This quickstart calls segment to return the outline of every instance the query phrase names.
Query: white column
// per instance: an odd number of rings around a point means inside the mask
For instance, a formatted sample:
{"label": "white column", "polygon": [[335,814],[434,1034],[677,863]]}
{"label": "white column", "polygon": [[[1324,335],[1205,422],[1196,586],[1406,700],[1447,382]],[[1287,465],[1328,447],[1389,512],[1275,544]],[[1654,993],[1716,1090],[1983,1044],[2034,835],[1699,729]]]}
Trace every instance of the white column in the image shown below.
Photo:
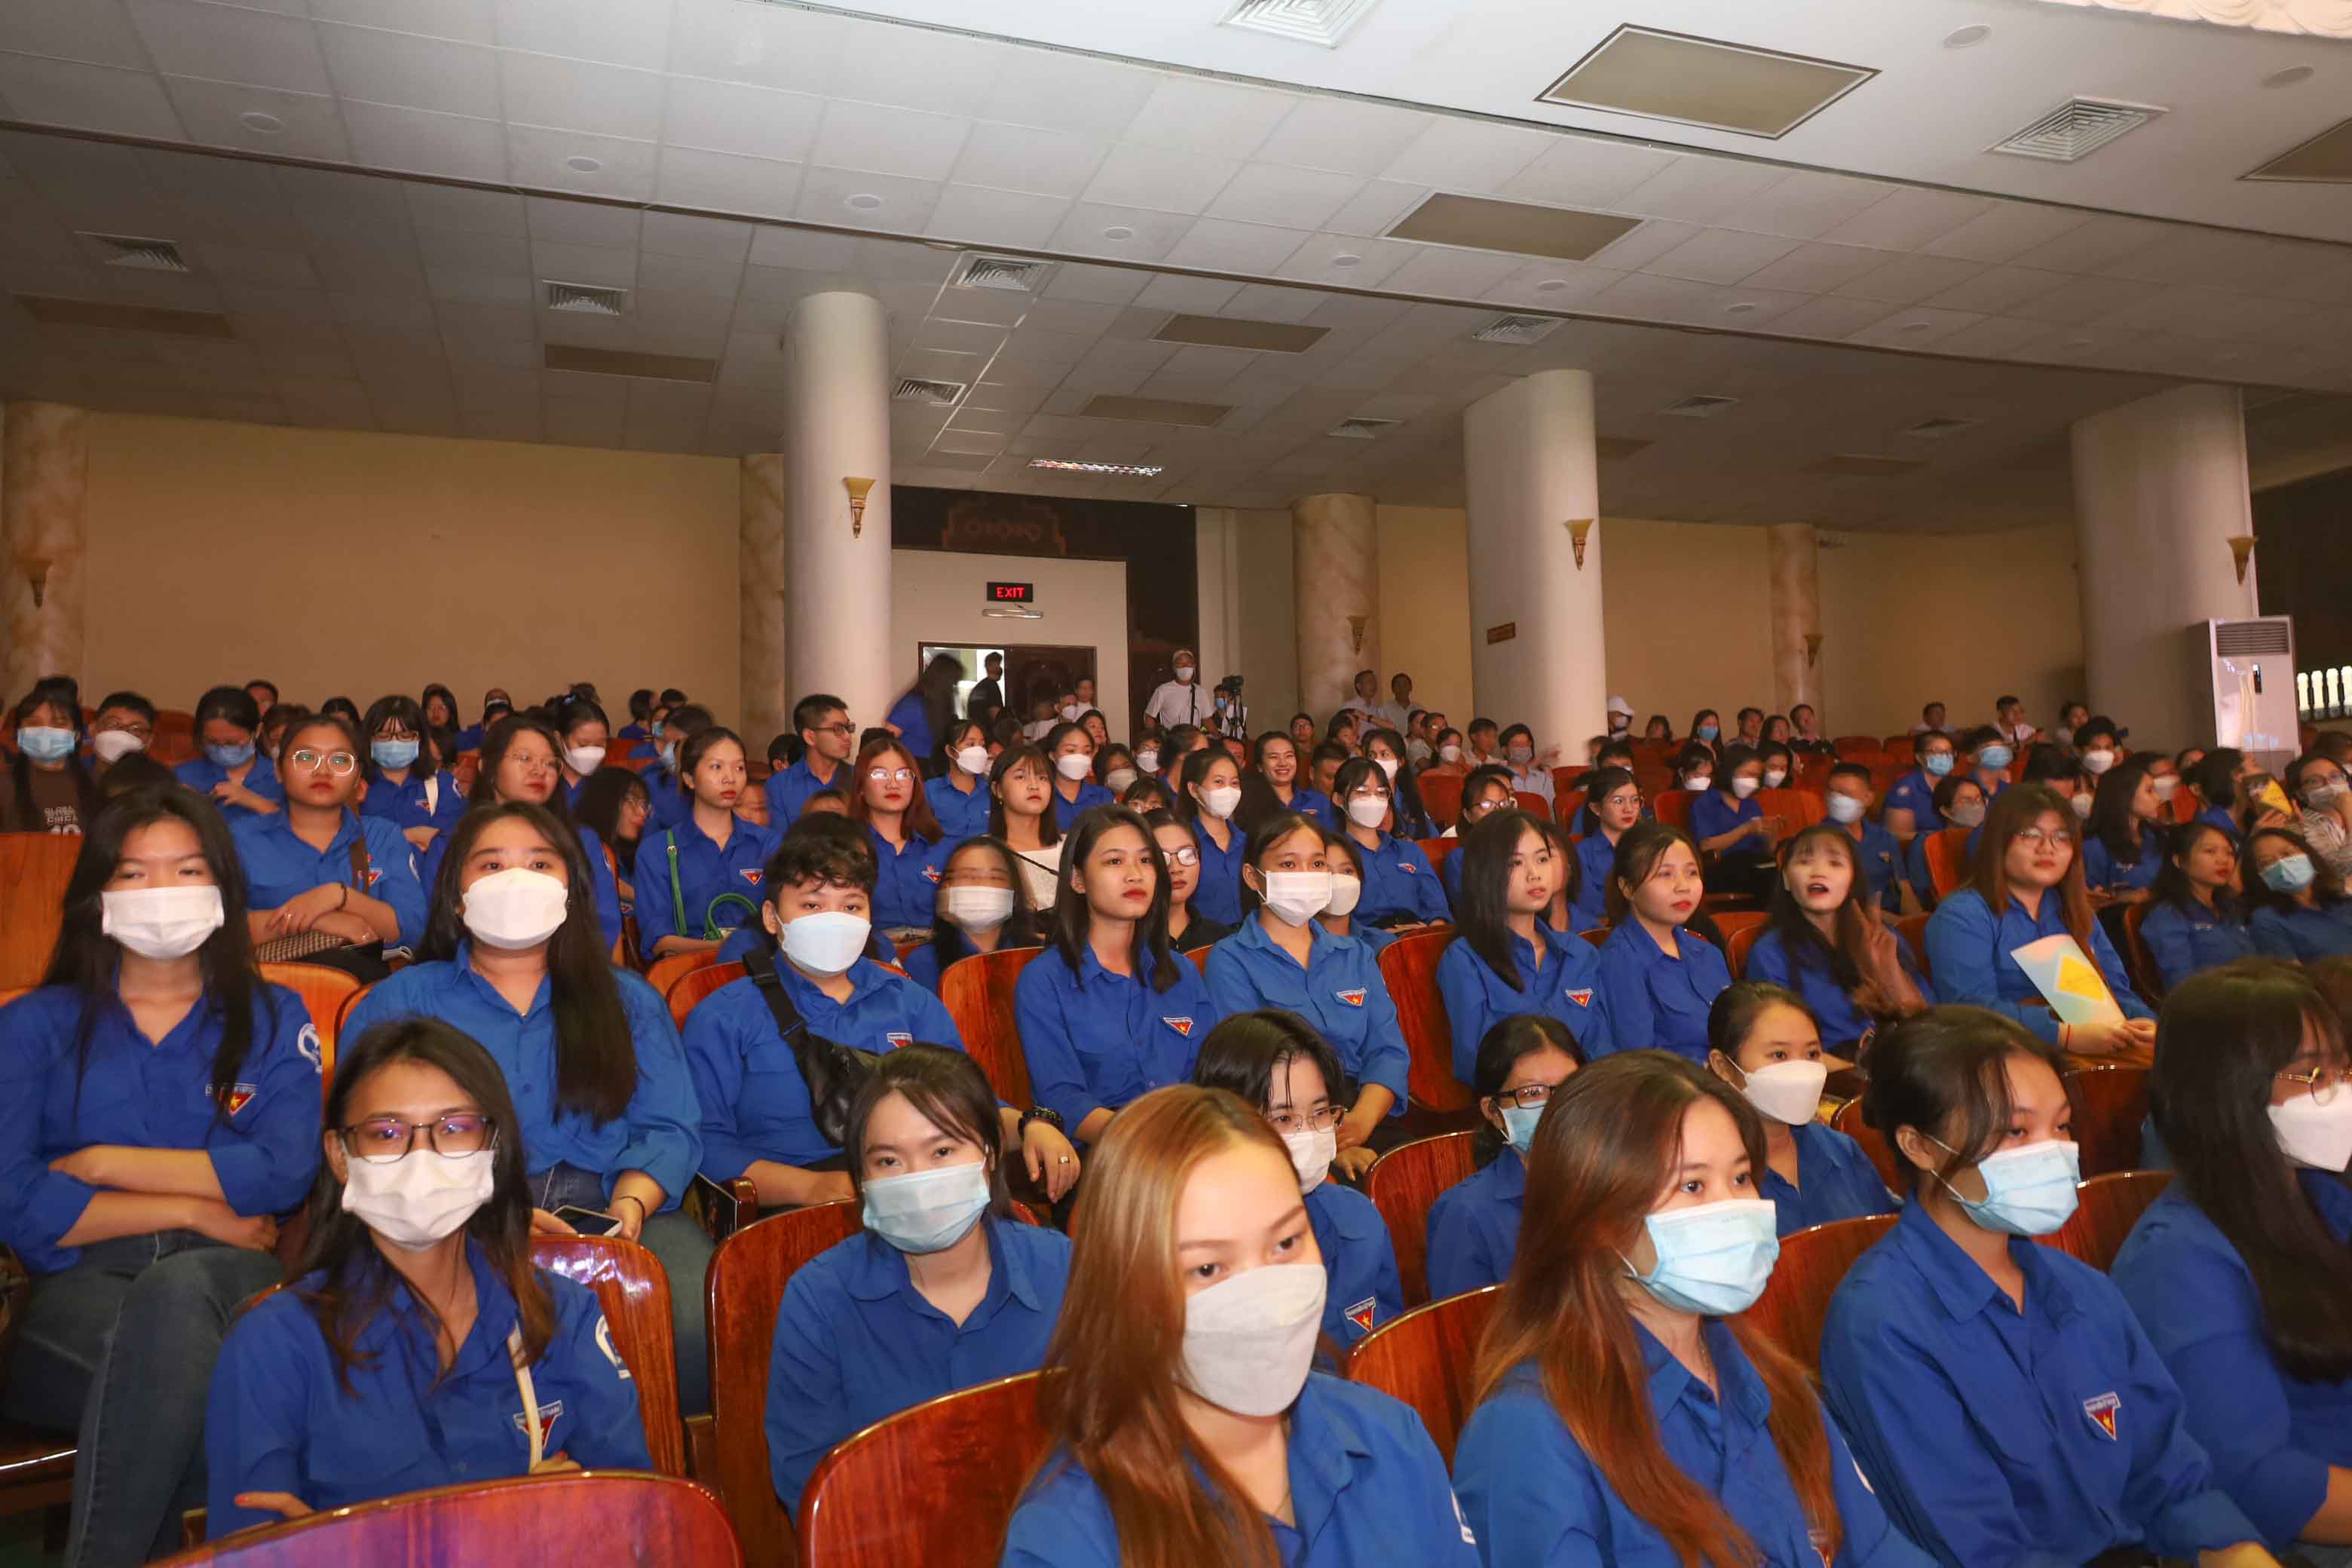
{"label": "white column", "polygon": [[1584,371],[1560,368],[1528,376],[1474,404],[1464,415],[1474,708],[1501,723],[1528,722],[1544,744],[1559,743],[1565,758],[1580,758],[1584,739],[1605,731],[1606,682],[1601,582],[1604,554],[1598,505],[1591,375]]}
{"label": "white column", "polygon": [[2253,534],[2242,406],[2234,387],[2191,384],[2077,421],[2071,432],[2088,703],[2133,729],[2135,745],[2211,745],[2210,689],[2210,668],[2188,628],[2207,619],[2246,617],[2259,613],[2252,563],[2241,584],[2230,539]]}
{"label": "white column", "polygon": [[1382,682],[1374,700],[1385,701],[1385,678],[1380,660],[1377,508],[1371,496],[1338,493],[1303,497],[1294,501],[1295,595],[1300,707],[1324,721],[1352,696],[1355,673],[1370,667]]}
{"label": "white column", "polygon": [[[787,704],[809,691],[828,691],[846,700],[852,721],[862,727],[882,723],[888,703],[915,679],[914,650],[892,647],[891,541],[888,353],[883,305],[871,297],[852,292],[828,292],[802,299],[786,327],[787,398],[783,447]],[[870,479],[860,524],[855,525],[846,478]]]}

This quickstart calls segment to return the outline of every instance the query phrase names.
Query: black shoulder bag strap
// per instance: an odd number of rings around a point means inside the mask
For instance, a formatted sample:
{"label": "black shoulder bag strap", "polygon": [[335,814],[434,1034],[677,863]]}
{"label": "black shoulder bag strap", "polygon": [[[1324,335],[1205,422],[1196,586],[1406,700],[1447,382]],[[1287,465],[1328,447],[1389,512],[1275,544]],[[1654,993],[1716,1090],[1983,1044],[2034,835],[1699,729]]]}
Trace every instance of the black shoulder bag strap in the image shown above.
{"label": "black shoulder bag strap", "polygon": [[814,1036],[797,1010],[778,973],[772,951],[759,947],[745,956],[745,969],[768,1004],[782,1038],[791,1048],[809,1095],[813,1124],[826,1142],[837,1148],[843,1146],[851,1104],[878,1063],[878,1054]]}

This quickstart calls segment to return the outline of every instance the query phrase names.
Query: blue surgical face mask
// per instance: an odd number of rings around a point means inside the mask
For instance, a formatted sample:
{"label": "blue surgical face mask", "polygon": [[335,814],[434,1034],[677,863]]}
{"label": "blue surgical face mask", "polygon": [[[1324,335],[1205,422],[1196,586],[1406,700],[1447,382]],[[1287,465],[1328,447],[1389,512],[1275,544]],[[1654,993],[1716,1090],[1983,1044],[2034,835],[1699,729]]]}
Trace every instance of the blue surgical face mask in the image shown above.
{"label": "blue surgical face mask", "polygon": [[[1944,1184],[1972,1221],[1985,1230],[2021,1237],[2039,1237],[2055,1232],[2074,1214],[2078,1200],[2076,1186],[2080,1179],[2078,1145],[2070,1141],[2054,1139],[1996,1152],[1979,1163],[1977,1169],[1988,1190],[1984,1199],[1971,1201],[1948,1181]],[[1931,1136],[1940,1148],[1955,1152]]]}
{"label": "blue surgical face mask", "polygon": [[1711,742],[1717,738],[1719,727],[1713,723],[1698,725],[1694,731],[1695,738],[1704,742]]}
{"label": "blue surgical face mask", "polygon": [[255,753],[254,744],[250,741],[231,745],[205,744],[205,751],[207,758],[216,765],[225,769],[235,768],[251,760]]}
{"label": "blue surgical face mask", "polygon": [[1983,769],[1995,770],[2007,768],[2014,759],[2014,752],[2009,746],[1999,744],[1984,746],[1978,753],[1979,764]]}
{"label": "blue surgical face mask", "polygon": [[2295,854],[2284,857],[2262,868],[2260,875],[2263,883],[2272,889],[2283,893],[2294,893],[2308,886],[2314,881],[2315,874],[2313,863],[2307,855]]}
{"label": "blue surgical face mask", "polygon": [[1925,772],[1933,776],[1941,777],[1950,774],[1954,765],[1954,756],[1948,752],[1927,753],[1922,760],[1922,766]]}
{"label": "blue surgical face mask", "polygon": [[1536,1131],[1544,1109],[1541,1105],[1531,1107],[1505,1105],[1499,1108],[1509,1146],[1520,1154],[1523,1159],[1528,1155]]}
{"label": "blue surgical face mask", "polygon": [[1644,1224],[1658,1258],[1649,1275],[1627,1268],[1652,1296],[1667,1308],[1713,1317],[1735,1315],[1753,1305],[1767,1285],[1779,1252],[1775,1203],[1759,1199],[1729,1199],[1691,1207],[1652,1213]]}
{"label": "blue surgical face mask", "polygon": [[76,731],[61,727],[36,726],[18,730],[17,736],[18,748],[31,760],[43,763],[61,762],[71,754],[77,744]]}
{"label": "blue surgical face mask", "polygon": [[662,765],[675,773],[677,763],[678,746],[677,742],[666,742],[658,746],[658,756]]}
{"label": "blue surgical face mask", "polygon": [[864,1226],[903,1253],[926,1254],[940,1251],[959,1242],[981,1217],[992,1197],[986,1162],[977,1162],[887,1177],[867,1179],[862,1184]]}
{"label": "blue surgical face mask", "polygon": [[371,755],[379,767],[394,770],[405,769],[415,763],[421,744],[415,738],[406,739],[377,739],[371,743]]}

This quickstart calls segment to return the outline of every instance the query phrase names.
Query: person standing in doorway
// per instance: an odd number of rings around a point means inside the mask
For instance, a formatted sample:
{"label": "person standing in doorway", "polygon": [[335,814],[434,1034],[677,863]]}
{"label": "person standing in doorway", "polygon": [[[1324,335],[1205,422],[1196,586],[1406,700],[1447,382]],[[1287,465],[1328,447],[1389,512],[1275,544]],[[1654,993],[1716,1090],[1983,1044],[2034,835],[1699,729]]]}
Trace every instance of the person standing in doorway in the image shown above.
{"label": "person standing in doorway", "polygon": [[1208,704],[1200,689],[1196,657],[1192,649],[1180,647],[1174,651],[1172,661],[1174,678],[1157,686],[1145,709],[1145,721],[1163,731],[1180,725],[1199,725],[1209,711]]}
{"label": "person standing in doorway", "polygon": [[989,652],[983,658],[984,678],[974,685],[968,695],[966,715],[971,721],[981,724],[985,731],[992,731],[996,716],[1005,706],[1003,680],[1003,658],[1002,653]]}

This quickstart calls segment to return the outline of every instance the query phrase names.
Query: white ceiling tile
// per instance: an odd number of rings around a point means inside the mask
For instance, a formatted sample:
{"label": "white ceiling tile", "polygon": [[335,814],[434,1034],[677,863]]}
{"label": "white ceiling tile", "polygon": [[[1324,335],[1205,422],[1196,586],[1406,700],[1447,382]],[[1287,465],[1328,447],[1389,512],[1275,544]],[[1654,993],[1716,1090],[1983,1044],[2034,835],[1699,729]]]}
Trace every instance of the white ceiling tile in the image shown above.
{"label": "white ceiling tile", "polygon": [[842,59],[835,91],[866,101],[966,117],[981,115],[991,98],[1000,72],[1014,55],[1028,52],[1003,43],[946,32],[909,27],[885,21],[856,18],[847,20],[842,40]]}
{"label": "white ceiling tile", "polygon": [[1818,296],[1777,316],[1772,324],[1773,331],[1818,338],[1842,338],[1887,315],[1890,307],[1881,301]]}
{"label": "white ceiling tile", "polygon": [[1995,209],[1996,204],[1989,198],[1921,188],[1898,188],[1844,223],[1825,231],[1822,237],[1836,243],[1858,244],[1895,250],[1915,249]]}
{"label": "white ceiling tile", "polygon": [[2072,281],[2069,275],[2015,266],[1998,266],[1926,299],[1922,302],[1938,308],[1992,315],[2007,312],[2027,300],[2042,296]]}
{"label": "white ceiling tile", "polygon": [[1255,320],[1300,323],[1318,308],[1325,297],[1320,291],[1260,283],[1248,285],[1225,307],[1222,314]]}
{"label": "white ceiling tile", "polygon": [[661,212],[646,213],[641,242],[647,252],[740,264],[746,258],[754,226],[745,223]]}
{"label": "white ceiling tile", "polygon": [[[510,123],[507,135],[510,176],[520,185],[644,201],[653,195],[656,143]],[[571,168],[566,160],[575,157],[593,158],[601,166],[592,172]]]}
{"label": "white ceiling tile", "polygon": [[1547,133],[1461,119],[1439,118],[1381,171],[1389,180],[1428,185],[1456,192],[1486,193],[1497,191],[1549,147],[1553,139]]}
{"label": "white ceiling tile", "polygon": [[323,22],[338,22],[484,45],[497,42],[491,0],[310,0],[311,16]]}
{"label": "white ceiling tile", "polygon": [[670,7],[666,0],[494,0],[498,40],[504,47],[653,70],[661,70],[667,63]]}
{"label": "white ceiling tile", "polygon": [[712,297],[731,301],[740,290],[742,262],[681,257],[646,250],[641,257],[638,265],[638,281],[640,289]]}
{"label": "white ceiling tile", "polygon": [[941,181],[954,166],[971,124],[959,118],[897,108],[833,100],[826,104],[812,162],[827,167],[895,175],[912,180]]}
{"label": "white ceiling tile", "polygon": [[317,30],[337,90],[342,97],[493,120],[501,117],[498,63],[494,51],[478,45],[361,27],[322,24]]}
{"label": "white ceiling tile", "polygon": [[1889,259],[1887,252],[1863,247],[1814,242],[1804,244],[1751,275],[1747,280],[1759,287],[1823,293],[1880,267]]}
{"label": "white ceiling tile", "polygon": [[419,226],[523,237],[528,232],[524,198],[514,193],[474,190],[415,182],[403,182],[403,190],[415,222]]}
{"label": "white ceiling tile", "polygon": [[532,196],[524,199],[527,235],[534,241],[635,248],[641,239],[641,214],[630,209],[604,204],[574,202],[552,197]]}
{"label": "white ceiling tile", "polygon": [[498,273],[458,268],[428,268],[426,275],[428,291],[436,300],[495,306],[527,307],[534,301],[536,280],[522,273]]}
{"label": "white ceiling tile", "polygon": [[1309,96],[1300,100],[1259,147],[1255,156],[1265,162],[1362,175],[1377,174],[1433,124],[1433,116],[1418,111],[1337,99]]}
{"label": "white ceiling tile", "polygon": [[1984,319],[1979,314],[1913,306],[1896,311],[1847,337],[1848,342],[1892,347],[1916,347],[1931,344]]}
{"label": "white ceiling tile", "polygon": [[[239,148],[340,163],[351,161],[352,153],[333,98],[167,75],[163,80],[190,139],[209,145]],[[249,129],[238,117],[247,111],[268,112],[281,121],[281,130],[266,133]]]}
{"label": "white ceiling tile", "polygon": [[332,91],[318,46],[314,26],[307,17],[199,0],[126,0],[132,19],[158,71],[280,88],[288,90],[325,94]]}
{"label": "white ceiling tile", "polygon": [[824,101],[814,96],[736,83],[682,77],[669,78],[663,140],[671,145],[795,162],[807,158]]}
{"label": "white ceiling tile", "polygon": [[816,233],[786,228],[763,226],[755,230],[750,250],[750,260],[756,265],[813,272],[844,271],[851,266],[856,252],[857,239],[848,235]]}
{"label": "white ceiling tile", "polygon": [[632,247],[575,244],[535,239],[530,246],[530,269],[541,279],[606,287],[631,288],[635,287],[638,252]]}
{"label": "white ceiling tile", "polygon": [[1832,291],[1847,297],[1874,300],[1892,304],[1911,304],[1954,287],[1987,269],[1982,263],[1922,254],[1894,257],[1881,266],[1837,286]]}
{"label": "white ceiling tile", "polygon": [[497,234],[420,226],[415,233],[419,257],[427,268],[520,274],[531,270],[531,247],[520,233]]}
{"label": "white ceiling tile", "polygon": [[1609,287],[1625,275],[1622,270],[1586,264],[1548,259],[1524,265],[1482,297],[1490,302],[1520,304],[1563,310],[1571,308]]}
{"label": "white ceiling tile", "polygon": [[413,109],[352,101],[343,106],[353,152],[364,166],[498,183],[507,180],[507,145],[502,125],[493,120],[456,116]]}
{"label": "white ceiling tile", "polygon": [[187,247],[189,255],[201,268],[225,282],[231,280],[273,289],[314,290],[319,287],[317,277],[304,253],[199,242]]}
{"label": "white ceiling tile", "polygon": [[1242,292],[1243,285],[1224,279],[1167,274],[1155,274],[1132,301],[1136,309],[1198,314],[1214,314],[1234,300]]}
{"label": "white ceiling tile", "polygon": [[1375,178],[1320,226],[1328,232],[1368,237],[1383,234],[1429,194],[1429,186]]}
{"label": "white ceiling tile", "polygon": [[1058,267],[1045,290],[1047,297],[1077,300],[1124,306],[1131,303],[1150,280],[1150,274],[1135,269],[1074,263]]}
{"label": "white ceiling tile", "polygon": [[1603,266],[1625,270],[1636,269],[1698,234],[1697,225],[1654,217],[1639,225],[1587,259]]}
{"label": "white ceiling tile", "polygon": [[1113,146],[1081,197],[1087,204],[1136,207],[1169,213],[1201,214],[1240,167],[1231,161],[1156,147],[1120,143]]}
{"label": "white ceiling tile", "polygon": [[0,48],[82,62],[145,69],[148,60],[121,0],[12,0],[0,10]]}
{"label": "white ceiling tile", "polygon": [[819,93],[835,89],[842,79],[844,41],[853,23],[835,14],[781,5],[747,5],[741,0],[674,0],[669,69],[677,74],[752,83],[761,86]]}
{"label": "white ceiling tile", "polygon": [[2159,285],[2117,279],[2076,279],[2063,286],[2019,302],[2001,313],[2050,323],[2076,324],[2089,321],[2128,304],[2136,303],[2161,292]]}
{"label": "white ceiling tile", "polygon": [[1728,229],[1706,229],[1647,264],[1643,270],[1701,282],[1727,283],[1741,281],[1799,247],[1801,241]]}
{"label": "white ceiling tile", "polygon": [[1854,176],[1822,171],[1799,170],[1724,213],[1717,221],[1727,226],[1799,238],[1811,239],[1856,215],[1889,193],[1889,186]]}
{"label": "white ceiling tile", "polygon": [[951,174],[957,184],[1057,196],[1075,196],[1085,188],[1108,150],[1109,142],[1100,137],[1025,126],[984,122],[972,126]]}
{"label": "white ceiling tile", "polygon": [[992,190],[971,184],[954,184],[945,186],[924,230],[932,237],[1007,247],[1044,247],[1072,208],[1067,198],[1021,192]]}
{"label": "white ceiling tile", "polygon": [[2168,226],[2151,220],[2105,214],[2009,258],[2020,265],[2060,271],[2084,273],[2095,272],[2169,236],[2173,231]]}
{"label": "white ceiling tile", "polygon": [[1677,161],[1675,154],[1664,150],[1581,137],[1558,136],[1533,162],[1502,186],[1498,194],[1517,200],[1565,206],[1609,207]]}
{"label": "white ceiling tile", "polygon": [[1206,208],[1207,216],[1279,225],[1300,229],[1318,229],[1366,184],[1357,175],[1260,163],[1244,166]]}
{"label": "white ceiling tile", "polygon": [[1504,254],[1433,246],[1423,248],[1386,278],[1382,286],[1396,292],[1476,300],[1524,266],[1524,258]]}
{"label": "white ceiling tile", "polygon": [[1196,78],[1170,76],[1161,78],[1123,133],[1125,140],[1233,159],[1249,159],[1299,101],[1292,95]]}
{"label": "white ceiling tile", "polygon": [[2082,210],[2006,201],[1996,204],[1992,209],[1927,242],[1921,248],[1930,253],[1993,263],[2007,262],[2026,251],[2085,226],[2095,215]]}
{"label": "white ceiling tile", "polygon": [[1360,288],[1376,288],[1422,248],[1404,242],[1321,234],[1309,236],[1276,272],[1285,279]]}
{"label": "white ceiling tile", "polygon": [[1007,59],[979,117],[989,120],[1115,136],[1136,116],[1160,79],[1153,73],[1139,67],[1042,50],[1017,50]]}
{"label": "white ceiling tile", "polygon": [[179,120],[160,81],[145,72],[11,54],[0,54],[0,96],[16,117],[30,121],[173,141],[185,139]]}
{"label": "white ceiling tile", "polygon": [[666,204],[772,217],[789,216],[797,202],[803,165],[713,152],[668,147],[662,150],[657,195]]}
{"label": "white ceiling tile", "polygon": [[1682,156],[1614,201],[1613,206],[1624,212],[1703,224],[1722,222],[1727,215],[1748,204],[1785,178],[1786,172],[1776,167],[1696,156]]}
{"label": "white ceiling tile", "polygon": [[1978,356],[1997,356],[2008,354],[2025,343],[2046,334],[2050,329],[2043,323],[2000,316],[1988,316],[1968,326],[1957,330],[1937,339],[1937,348],[1943,353]]}
{"label": "white ceiling tile", "polygon": [[499,53],[505,112],[511,122],[625,138],[652,140],[661,132],[664,79],[656,72],[626,69],[612,65],[508,50]]}
{"label": "white ceiling tile", "polygon": [[1170,264],[1244,272],[1274,272],[1307,237],[1301,231],[1212,217],[1200,218],[1171,249],[1166,258]]}
{"label": "white ceiling tile", "polygon": [[[879,174],[841,170],[812,165],[805,170],[793,215],[803,221],[856,225],[859,227],[901,233],[920,233],[941,191],[940,184]],[[851,206],[852,197],[881,197],[879,207]]]}

